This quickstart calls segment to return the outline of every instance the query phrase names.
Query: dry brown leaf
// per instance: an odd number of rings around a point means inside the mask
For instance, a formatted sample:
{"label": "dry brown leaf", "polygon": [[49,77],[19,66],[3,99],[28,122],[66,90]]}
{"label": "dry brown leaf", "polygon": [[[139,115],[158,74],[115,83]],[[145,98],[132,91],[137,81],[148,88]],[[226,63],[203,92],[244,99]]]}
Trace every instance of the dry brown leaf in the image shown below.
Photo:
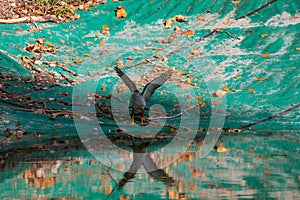
{"label": "dry brown leaf", "polygon": [[111,30],[110,29],[108,25],[103,25],[102,28],[102,30],[107,31]]}
{"label": "dry brown leaf", "polygon": [[83,59],[78,59],[74,60],[74,62],[78,64],[83,62]]}
{"label": "dry brown leaf", "polygon": [[266,53],[262,55],[262,58],[266,58],[270,55],[267,51]]}
{"label": "dry brown leaf", "polygon": [[267,37],[269,35],[265,33],[260,35],[262,37]]}
{"label": "dry brown leaf", "polygon": [[255,93],[255,90],[250,88],[248,88],[248,91],[251,93]]}
{"label": "dry brown leaf", "polygon": [[34,61],[32,60],[27,56],[23,56],[22,59],[23,62],[27,63],[31,63]]}
{"label": "dry brown leaf", "polygon": [[256,78],[257,81],[264,81],[268,79],[269,78]]}
{"label": "dry brown leaf", "polygon": [[116,12],[115,11],[115,16],[119,19],[120,18],[124,18],[128,15],[127,14],[125,10],[124,6],[118,6]]}
{"label": "dry brown leaf", "polygon": [[164,27],[167,28],[171,28],[172,26],[173,19],[171,18],[169,18],[169,20],[168,18],[164,24]]}
{"label": "dry brown leaf", "polygon": [[230,149],[224,147],[224,146],[220,146],[217,148],[217,152],[221,153],[226,152],[230,152]]}
{"label": "dry brown leaf", "polygon": [[50,42],[46,41],[48,42],[45,42],[46,45],[50,47],[54,47],[54,45]]}
{"label": "dry brown leaf", "polygon": [[225,25],[228,25],[229,23],[229,19],[227,19],[223,21],[224,26]]}
{"label": "dry brown leaf", "polygon": [[228,93],[226,91],[222,90],[218,90],[212,94],[217,97],[222,97],[226,95]]}
{"label": "dry brown leaf", "polygon": [[229,92],[229,90],[228,86],[224,86],[223,89],[223,91]]}
{"label": "dry brown leaf", "polygon": [[223,102],[222,98],[221,100],[218,100],[211,103],[214,105],[215,105],[219,104]]}
{"label": "dry brown leaf", "polygon": [[198,105],[200,106],[204,106],[208,103],[204,102],[198,102]]}
{"label": "dry brown leaf", "polygon": [[267,169],[264,169],[264,174],[269,175],[271,174],[271,170]]}
{"label": "dry brown leaf", "polygon": [[189,36],[194,35],[194,31],[192,30],[188,30],[182,33],[186,35]]}
{"label": "dry brown leaf", "polygon": [[184,16],[180,15],[175,15],[174,17],[175,21],[180,22],[184,22],[188,19]]}
{"label": "dry brown leaf", "polygon": [[113,65],[118,66],[122,66],[124,64],[120,61],[118,61]]}

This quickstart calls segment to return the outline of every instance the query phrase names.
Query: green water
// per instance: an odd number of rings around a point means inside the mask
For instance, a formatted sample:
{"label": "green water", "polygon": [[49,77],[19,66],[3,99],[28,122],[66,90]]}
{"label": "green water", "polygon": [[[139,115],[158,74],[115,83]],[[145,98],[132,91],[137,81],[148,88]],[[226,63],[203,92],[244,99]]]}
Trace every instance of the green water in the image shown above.
{"label": "green water", "polygon": [[[300,109],[296,108],[279,116],[253,126],[249,130],[241,127],[270,117],[299,104],[300,72],[300,30],[299,1],[278,0],[247,18],[235,20],[270,1],[244,1],[234,4],[230,1],[174,1],[134,1],[130,0],[96,6],[89,11],[80,11],[81,20],[59,24],[47,23],[47,28],[42,28],[41,24],[18,24],[8,25],[0,24],[0,72],[13,74],[12,79],[2,75],[0,81],[6,91],[14,93],[15,97],[25,97],[37,102],[41,105],[46,102],[47,107],[53,109],[67,109],[85,117],[78,120],[61,117],[51,120],[49,114],[27,112],[23,110],[33,108],[15,99],[0,98],[0,156],[1,160],[0,183],[0,199],[181,199],[300,199],[299,142]],[[115,86],[122,84],[112,69],[116,61],[122,61],[127,74],[137,80],[145,73],[160,66],[168,66],[187,73],[191,79],[190,87],[184,88],[176,81],[168,82],[153,95],[148,106],[160,103],[168,113],[175,114],[182,110],[174,105],[180,104],[182,108],[192,106],[197,102],[195,96],[201,96],[200,101],[208,103],[194,112],[190,112],[179,119],[170,119],[166,123],[180,129],[180,133],[186,134],[165,158],[157,161],[169,163],[159,177],[154,178],[141,167],[133,179],[125,181],[126,172],[131,164],[127,154],[118,154],[111,150],[117,144],[127,151],[132,151],[133,144],[120,133],[111,131],[118,127],[148,136],[159,131],[157,126],[131,126],[125,123],[117,123],[108,118],[94,115],[95,107],[86,100],[89,93],[99,93],[103,95],[116,94]],[[71,87],[65,81],[59,85],[38,83],[34,81],[24,83],[19,78],[30,77],[31,73],[20,64],[23,56],[31,57],[38,54],[25,51],[26,44],[34,44],[40,36],[55,46],[55,54],[45,53],[42,58],[43,63],[54,60],[65,64],[68,69],[79,74],[74,76],[60,68],[38,63],[33,64],[44,72],[61,74],[83,82]],[[220,141],[229,152],[219,153],[214,147],[205,158],[199,158],[203,133],[222,127],[242,129],[241,133],[222,133]],[[148,150],[153,151],[168,145],[174,134],[168,126],[164,126],[163,132]],[[175,26],[184,31],[193,30],[195,34],[188,37],[183,34],[170,44],[161,44],[156,41],[171,35]],[[174,163],[171,154],[188,151],[183,149],[185,139],[194,139],[193,132],[198,134],[192,144],[193,148],[191,153],[186,153]],[[187,17],[187,22],[173,22],[171,29],[164,29],[163,22],[176,15],[183,15]],[[128,16],[123,19],[116,19],[114,11],[118,5],[124,6]],[[223,97],[215,97],[212,93],[225,87],[230,91]],[[10,130],[26,130],[22,137],[11,135]],[[102,34],[102,25],[110,26],[110,35]],[[129,96],[128,90],[112,100],[125,99]],[[191,59],[191,51],[198,50],[202,53]],[[42,29],[35,32],[27,31],[36,26]],[[105,143],[104,136],[110,139],[114,144]],[[100,152],[102,159],[98,160],[93,156]],[[220,28],[223,30],[206,37],[210,33]],[[154,56],[163,56],[165,60],[154,59]],[[120,182],[127,182],[122,187],[116,188]],[[77,59],[84,59],[80,64],[73,61]],[[183,75],[182,81],[186,82],[187,76]],[[104,45],[100,45],[100,40],[104,40]],[[46,101],[52,97],[56,101]],[[142,65],[135,65],[146,60]],[[100,131],[97,136],[95,130]]]}
{"label": "green water", "polygon": [[[150,174],[146,173],[144,168],[139,169],[137,174],[120,188],[116,187],[124,178],[124,172],[109,168],[93,157],[80,145],[76,139],[58,143],[52,146],[45,142],[43,146],[34,145],[8,151],[5,159],[1,164],[0,181],[1,191],[1,199],[117,199],[123,196],[132,199],[177,199],[184,196],[190,199],[214,199],[218,198],[225,199],[298,199],[300,182],[299,171],[299,140],[290,137],[292,133],[282,132],[248,132],[235,135],[223,135],[220,140],[230,151],[226,153],[220,153],[214,150],[205,158],[197,158],[197,152],[187,153],[176,162],[172,163],[164,170],[172,182],[164,182],[158,179],[152,178]],[[119,165],[120,170],[126,166]],[[109,145],[104,148],[109,149]]]}

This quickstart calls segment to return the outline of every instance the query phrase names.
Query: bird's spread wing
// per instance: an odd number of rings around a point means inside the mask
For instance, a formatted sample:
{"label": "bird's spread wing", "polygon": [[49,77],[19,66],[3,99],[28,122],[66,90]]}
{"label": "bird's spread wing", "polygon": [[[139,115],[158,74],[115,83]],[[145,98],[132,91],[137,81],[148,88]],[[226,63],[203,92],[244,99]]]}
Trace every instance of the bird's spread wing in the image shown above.
{"label": "bird's spread wing", "polygon": [[132,92],[133,92],[137,89],[136,86],[132,80],[117,67],[114,68],[114,69],[119,77],[121,78],[130,90]]}
{"label": "bird's spread wing", "polygon": [[158,77],[153,80],[145,86],[143,91],[142,94],[146,102],[148,101],[156,89],[160,87],[171,75],[171,70],[168,71],[162,74]]}

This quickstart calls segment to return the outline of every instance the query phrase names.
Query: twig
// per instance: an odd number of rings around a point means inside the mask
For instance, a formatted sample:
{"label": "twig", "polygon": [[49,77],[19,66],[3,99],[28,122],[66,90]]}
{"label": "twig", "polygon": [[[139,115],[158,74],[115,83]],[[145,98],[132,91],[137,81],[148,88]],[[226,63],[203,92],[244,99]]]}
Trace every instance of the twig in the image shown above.
{"label": "twig", "polygon": [[148,120],[152,120],[165,119],[173,119],[179,117],[183,115],[189,111],[194,109],[200,106],[198,105],[194,105],[196,106],[193,106],[189,108],[186,109],[180,113],[177,114],[172,116],[166,116],[156,117],[152,117],[148,118]]}
{"label": "twig", "polygon": [[272,119],[283,115],[291,111],[300,107],[300,103],[292,107],[282,111],[276,114],[261,120],[247,125],[245,126],[240,126],[243,128],[248,128],[255,125],[259,124],[263,122],[268,121]]}
{"label": "twig", "polygon": [[112,165],[112,161],[110,157],[108,156],[107,156],[110,161],[110,165],[106,172],[108,173],[106,174],[108,174],[115,184],[115,185],[111,192],[107,197],[106,200],[109,199],[112,194],[117,187],[118,185],[117,181],[112,177],[109,171],[111,169]]}
{"label": "twig", "polygon": [[277,1],[278,0],[273,0],[260,7],[250,12],[245,15],[244,15],[240,17],[235,19],[237,20],[248,17],[248,16],[252,15],[266,7]]}
{"label": "twig", "polygon": [[33,22],[55,22],[57,21],[57,17],[55,15],[51,15],[49,16],[35,16],[23,17],[15,19],[0,19],[0,24],[14,24],[18,23]]}

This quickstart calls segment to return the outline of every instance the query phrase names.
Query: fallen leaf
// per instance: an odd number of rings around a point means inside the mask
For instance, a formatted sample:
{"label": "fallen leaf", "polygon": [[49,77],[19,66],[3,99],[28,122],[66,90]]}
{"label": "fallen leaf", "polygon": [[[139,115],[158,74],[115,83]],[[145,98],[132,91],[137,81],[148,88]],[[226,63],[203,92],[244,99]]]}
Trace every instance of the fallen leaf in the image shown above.
{"label": "fallen leaf", "polygon": [[122,66],[124,64],[120,61],[118,61],[113,65],[118,66]]}
{"label": "fallen leaf", "polygon": [[92,55],[88,54],[83,54],[87,57],[90,57]]}
{"label": "fallen leaf", "polygon": [[297,47],[296,50],[300,50],[300,47]]}
{"label": "fallen leaf", "polygon": [[257,81],[264,81],[268,79],[269,78],[256,78]]}
{"label": "fallen leaf", "polygon": [[98,34],[94,34],[96,35],[94,36],[98,38],[102,36],[101,35],[100,33],[96,33]]}
{"label": "fallen leaf", "polygon": [[189,36],[194,35],[194,31],[192,30],[188,30],[182,33],[186,35]]}
{"label": "fallen leaf", "polygon": [[248,88],[248,91],[251,93],[255,93],[255,90],[250,88]]}
{"label": "fallen leaf", "polygon": [[83,59],[78,59],[74,60],[74,62],[78,64],[83,62]]}
{"label": "fallen leaf", "polygon": [[224,86],[223,89],[223,91],[229,92],[229,90],[228,86]]}
{"label": "fallen leaf", "polygon": [[45,42],[46,45],[50,47],[54,47],[54,45],[50,42],[46,41],[48,42]]}
{"label": "fallen leaf", "polygon": [[202,96],[195,96],[195,97],[198,101],[201,97]]}
{"label": "fallen leaf", "polygon": [[206,8],[206,13],[210,13],[210,9]]}
{"label": "fallen leaf", "polygon": [[270,55],[267,51],[266,53],[262,55],[262,58],[266,58]]}
{"label": "fallen leaf", "polygon": [[181,107],[181,104],[174,104],[174,107]]}
{"label": "fallen leaf", "polygon": [[187,20],[187,18],[181,15],[175,15],[174,17],[175,21],[179,22],[183,22]]}
{"label": "fallen leaf", "polygon": [[100,40],[100,42],[99,42],[102,47],[104,44],[104,40]]}
{"label": "fallen leaf", "polygon": [[110,29],[108,25],[103,25],[102,28],[102,30],[107,31],[111,30]]}
{"label": "fallen leaf", "polygon": [[230,149],[229,148],[225,148],[225,147],[221,145],[222,146],[217,147],[217,152],[221,153],[226,152],[230,152]]}
{"label": "fallen leaf", "polygon": [[102,92],[105,92],[106,90],[105,86],[104,88],[103,86],[101,89]]}
{"label": "fallen leaf", "polygon": [[168,18],[164,24],[164,27],[167,28],[171,28],[172,26],[173,19],[171,18],[169,18],[169,20]]}
{"label": "fallen leaf", "polygon": [[223,100],[222,99],[217,101],[212,102],[213,105],[216,105],[222,103]]}
{"label": "fallen leaf", "polygon": [[241,78],[241,76],[237,75],[239,76],[236,76],[233,78],[237,79]]}
{"label": "fallen leaf", "polygon": [[31,63],[34,61],[32,60],[27,56],[23,56],[22,59],[23,62],[27,63]]}
{"label": "fallen leaf", "polygon": [[267,37],[269,35],[265,33],[266,34],[262,34],[259,36],[263,37]]}
{"label": "fallen leaf", "polygon": [[226,91],[222,90],[218,90],[212,94],[217,97],[222,97],[226,95],[228,93]]}
{"label": "fallen leaf", "polygon": [[229,24],[229,20],[227,19],[223,21],[224,26],[225,25],[228,25]]}
{"label": "fallen leaf", "polygon": [[208,103],[204,102],[198,102],[198,105],[200,106],[204,106]]}
{"label": "fallen leaf", "polygon": [[264,174],[269,175],[271,174],[271,170],[267,169],[264,169]]}
{"label": "fallen leaf", "polygon": [[125,18],[127,15],[126,10],[125,12],[124,6],[118,6],[116,11],[115,14],[118,19],[121,18]]}

